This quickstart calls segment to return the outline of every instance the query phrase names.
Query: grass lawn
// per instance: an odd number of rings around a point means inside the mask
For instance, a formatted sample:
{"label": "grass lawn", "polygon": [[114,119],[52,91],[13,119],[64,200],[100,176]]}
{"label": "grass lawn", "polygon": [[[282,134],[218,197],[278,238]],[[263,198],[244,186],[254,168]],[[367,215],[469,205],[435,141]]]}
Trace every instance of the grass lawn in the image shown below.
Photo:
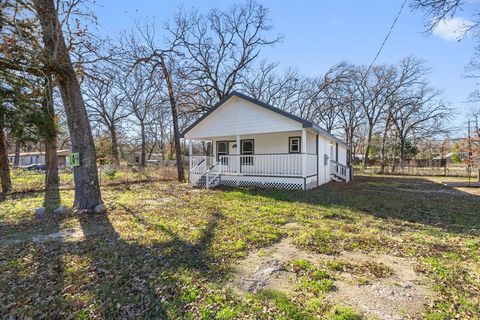
{"label": "grass lawn", "polygon": [[[42,204],[42,193],[20,193],[0,206],[0,317],[6,318],[62,318],[87,319],[109,318],[274,319],[362,319],[360,311],[327,298],[328,294],[335,291],[335,280],[346,271],[335,258],[343,253],[387,254],[412,260],[416,270],[430,281],[432,294],[422,316],[427,319],[478,318],[480,311],[480,197],[461,190],[449,189],[427,178],[359,176],[350,184],[332,183],[307,192],[246,189],[191,189],[188,185],[171,182],[144,182],[102,186],[103,198],[110,212],[104,216],[75,216],[68,214],[60,219],[34,219],[34,208]],[[327,263],[314,265],[302,260],[290,261],[285,267],[298,274],[298,280],[291,294],[269,289],[242,295],[231,288],[232,266],[242,262],[250,253],[280,242],[286,238],[291,239],[294,246],[305,251],[333,257]],[[388,275],[389,270],[370,262],[366,267],[351,271],[367,280]],[[62,230],[70,230],[71,236],[64,236],[62,240],[32,241],[36,235],[57,234]],[[63,190],[62,201],[66,206],[72,206],[73,190]]]}

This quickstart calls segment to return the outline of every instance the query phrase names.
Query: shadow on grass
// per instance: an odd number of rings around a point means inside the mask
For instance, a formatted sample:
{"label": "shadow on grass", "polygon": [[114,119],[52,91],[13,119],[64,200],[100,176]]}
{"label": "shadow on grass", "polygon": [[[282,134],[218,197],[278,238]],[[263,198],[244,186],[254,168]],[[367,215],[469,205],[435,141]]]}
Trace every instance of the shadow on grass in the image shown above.
{"label": "shadow on grass", "polygon": [[[209,253],[211,242],[218,220],[222,218],[221,213],[214,213],[197,241],[192,243],[183,239],[167,227],[156,225],[152,226],[132,209],[123,206],[124,210],[133,216],[139,223],[164,233],[170,237],[168,241],[143,244],[124,240],[117,232],[106,215],[83,217],[80,220],[86,238],[82,243],[85,254],[89,257],[91,265],[95,271],[94,287],[90,289],[99,305],[103,317],[110,318],[134,318],[140,316],[144,318],[165,318],[175,314],[180,316],[187,311],[185,307],[188,303],[190,298],[188,285],[181,280],[181,275],[190,275],[195,274],[199,277],[208,277],[212,269],[213,260]],[[103,227],[103,233],[90,235],[88,231],[92,224]]]}
{"label": "shadow on grass", "polygon": [[[196,297],[190,293],[189,278],[211,278],[217,271],[213,267],[214,261],[209,250],[218,221],[224,217],[218,211],[212,214],[205,228],[201,231],[197,241],[189,242],[165,226],[152,225],[133,210],[124,206],[123,209],[135,218],[139,224],[145,225],[167,235],[169,240],[145,244],[140,242],[123,239],[111,223],[108,215],[79,216],[79,221],[85,238],[78,241],[48,241],[36,243],[29,241],[22,241],[16,245],[0,246],[0,272],[0,291],[7,294],[0,294],[1,317],[24,318],[62,318],[74,314],[76,318],[89,317],[92,312],[102,318],[168,318],[181,317],[189,311],[187,305]],[[58,232],[61,221],[53,218],[47,232]],[[3,250],[9,250],[8,254],[3,255]],[[33,222],[26,221],[28,227]]]}
{"label": "shadow on grass", "polygon": [[[149,224],[146,220],[130,208],[123,205],[123,209],[134,217],[138,223],[161,231],[170,237],[168,241],[145,244],[127,241],[121,238],[111,223],[107,215],[100,215],[83,217],[79,220],[87,238],[82,243],[85,253],[89,256],[91,265],[95,271],[94,287],[90,289],[106,318],[130,317],[163,318],[175,315],[181,316],[186,311],[185,306],[189,301],[189,294],[185,284],[180,279],[176,280],[171,279],[183,273],[190,275],[195,274],[201,277],[208,277],[211,272],[213,260],[209,253],[209,249],[218,220],[223,218],[220,213],[214,213],[197,241],[192,243],[183,239],[167,227]],[[91,224],[103,227],[104,231],[100,234],[89,235],[88,230]]]}
{"label": "shadow on grass", "polygon": [[[474,234],[478,234],[480,229],[480,197],[469,193],[463,192],[423,178],[415,178],[375,176],[359,176],[349,183],[338,183],[332,182],[308,191],[292,191],[250,188],[240,189],[246,193],[271,198],[279,201],[296,202],[312,205],[332,206],[342,208],[347,208],[369,214],[379,218],[388,219],[394,219],[438,227],[451,232]],[[226,187],[225,191],[233,191]]]}
{"label": "shadow on grass", "polygon": [[[66,244],[59,241],[31,241],[31,235],[26,231],[35,226],[37,230],[48,230],[48,233],[59,233],[62,218],[47,217],[41,220],[27,220],[20,224],[2,224],[0,230],[14,235],[13,239],[3,238],[0,247],[0,300],[0,315],[4,318],[40,318],[48,312],[52,305],[63,305],[64,274],[65,266],[62,258]],[[18,242],[9,243],[10,240]]]}

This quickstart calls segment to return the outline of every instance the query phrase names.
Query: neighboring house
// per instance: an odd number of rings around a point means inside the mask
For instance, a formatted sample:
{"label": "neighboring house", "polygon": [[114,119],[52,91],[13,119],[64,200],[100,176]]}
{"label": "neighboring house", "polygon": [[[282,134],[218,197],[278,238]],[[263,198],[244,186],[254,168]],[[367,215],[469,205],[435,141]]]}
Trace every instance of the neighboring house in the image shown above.
{"label": "neighboring house", "polygon": [[[45,165],[45,152],[37,151],[32,152],[21,152],[19,155],[19,166],[21,167],[30,165],[35,164]],[[68,156],[71,151],[67,149],[63,150],[57,150],[58,164],[59,167],[62,168],[66,166],[68,161]],[[8,160],[11,165],[13,165],[15,158],[15,154],[8,154]]]}
{"label": "neighboring house", "polygon": [[190,142],[190,169],[189,180],[192,186],[214,187],[219,185],[236,186],[253,186],[304,190],[313,188],[332,180],[350,181],[350,170],[347,164],[347,147],[345,143],[313,123],[234,91],[183,132],[182,137],[189,140],[212,141],[213,156],[191,155],[192,146]]}
{"label": "neighboring house", "polygon": [[[163,159],[162,154],[152,153],[149,159],[149,155],[147,152],[146,156],[146,160],[147,164],[161,164]],[[130,165],[140,165],[141,161],[141,153],[139,152],[133,152],[128,155],[128,156],[127,160]]]}
{"label": "neighboring house", "polygon": [[[433,160],[440,160],[445,159],[446,161],[446,163],[450,164],[454,163],[453,156],[454,152],[451,152],[444,155],[445,156],[440,155],[436,157],[433,158]],[[458,159],[461,161],[469,157],[468,152],[457,152],[457,153],[459,157]]]}

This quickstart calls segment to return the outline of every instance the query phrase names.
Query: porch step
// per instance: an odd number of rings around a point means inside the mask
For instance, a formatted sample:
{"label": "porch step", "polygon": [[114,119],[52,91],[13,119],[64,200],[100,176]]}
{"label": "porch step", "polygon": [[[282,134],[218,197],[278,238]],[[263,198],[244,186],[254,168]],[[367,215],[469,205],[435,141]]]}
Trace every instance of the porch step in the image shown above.
{"label": "porch step", "polygon": [[334,174],[331,174],[332,181],[333,180],[339,182],[347,182],[345,181],[347,180],[342,177],[338,176]]}
{"label": "porch step", "polygon": [[220,183],[221,178],[220,175],[216,175],[213,179],[211,179],[208,186],[206,187],[211,188],[217,187]]}
{"label": "porch step", "polygon": [[206,177],[204,174],[202,177],[197,180],[194,184],[195,187],[205,187],[206,185]]}

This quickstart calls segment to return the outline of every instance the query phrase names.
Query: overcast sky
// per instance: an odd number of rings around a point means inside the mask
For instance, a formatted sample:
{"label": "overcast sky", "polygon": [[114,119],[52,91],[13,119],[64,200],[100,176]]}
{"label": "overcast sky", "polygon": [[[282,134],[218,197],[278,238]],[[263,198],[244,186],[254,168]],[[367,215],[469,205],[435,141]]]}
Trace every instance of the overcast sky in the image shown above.
{"label": "overcast sky", "polygon": [[[399,0],[353,0],[291,1],[265,0],[260,2],[269,9],[273,32],[283,36],[283,41],[272,48],[264,50],[263,56],[269,60],[279,62],[282,68],[295,67],[308,76],[320,75],[333,65],[344,60],[357,64],[370,64],[386,34],[403,1]],[[455,125],[461,125],[470,106],[466,101],[470,92],[475,89],[475,80],[464,78],[464,68],[472,56],[475,42],[471,36],[464,37],[460,42],[456,40],[460,36],[456,31],[459,26],[467,25],[474,11],[480,4],[478,0],[469,0],[464,10],[458,13],[457,17],[439,26],[432,35],[425,35],[421,12],[413,11],[408,7],[405,8],[377,62],[382,63],[396,63],[405,56],[412,55],[424,59],[432,69],[430,76],[432,84],[442,91],[444,98],[454,106],[456,111]],[[154,19],[159,25],[170,18],[180,6],[205,11],[213,7],[225,8],[240,1],[220,0],[203,1],[127,0],[98,0],[96,5],[92,8],[97,14],[101,32],[113,38],[116,32],[132,28],[135,18],[145,18]]]}

